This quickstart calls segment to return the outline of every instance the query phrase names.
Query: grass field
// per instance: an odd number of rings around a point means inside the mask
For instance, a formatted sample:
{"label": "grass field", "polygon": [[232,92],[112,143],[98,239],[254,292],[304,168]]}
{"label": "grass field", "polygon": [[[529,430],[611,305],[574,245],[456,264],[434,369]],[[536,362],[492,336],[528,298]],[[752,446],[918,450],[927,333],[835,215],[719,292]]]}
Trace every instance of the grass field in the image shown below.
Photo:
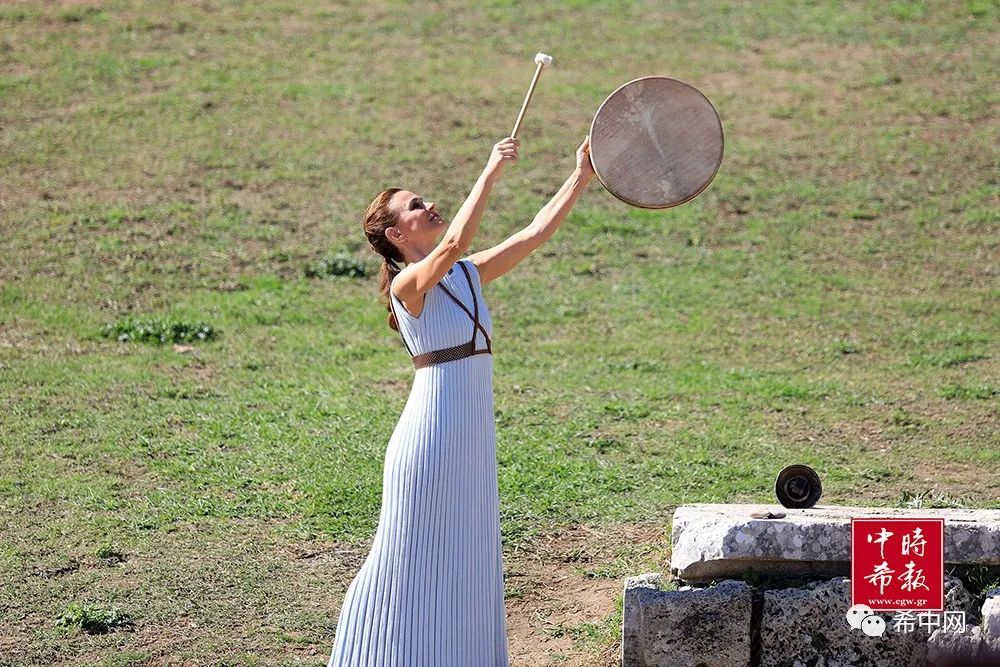
{"label": "grass field", "polygon": [[[773,477],[785,464],[808,463],[824,478],[823,504],[1000,507],[1000,225],[997,2],[778,2],[479,3],[93,2],[9,2],[0,7],[0,581],[0,665],[323,665],[329,653],[341,598],[367,550],[379,516],[384,448],[409,391],[413,368],[376,295],[378,262],[360,230],[360,214],[379,189],[397,185],[427,196],[450,220],[516,116],[539,50],[553,55],[521,128],[521,159],[497,183],[471,252],[497,243],[527,224],[572,170],[575,152],[604,96],[631,78],[664,73],[697,85],[718,107],[726,134],[725,161],[711,186],[695,200],[667,212],[628,208],[593,181],[555,237],[515,270],[484,288],[493,317],[499,474],[510,646],[514,665],[617,665],[622,583],[631,574],[669,568],[670,513],[685,502],[773,502]],[[105,336],[104,326],[149,319],[166,324],[166,343]]]}

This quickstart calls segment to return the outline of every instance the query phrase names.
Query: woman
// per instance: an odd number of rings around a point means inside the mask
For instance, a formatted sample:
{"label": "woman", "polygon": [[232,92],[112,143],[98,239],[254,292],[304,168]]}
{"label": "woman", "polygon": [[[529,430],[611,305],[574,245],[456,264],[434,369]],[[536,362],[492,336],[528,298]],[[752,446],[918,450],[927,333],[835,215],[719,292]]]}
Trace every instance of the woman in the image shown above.
{"label": "woman", "polygon": [[454,220],[448,225],[434,206],[412,192],[391,187],[375,197],[364,215],[364,230],[374,250],[384,257],[379,289],[387,301],[389,327],[399,332],[415,366],[412,390],[386,449],[380,517],[371,550],[347,591],[342,605],[328,667],[508,667],[493,402],[492,320],[480,287],[506,273],[554,234],[593,175],[588,136],[577,150],[575,171],[529,225],[494,247],[466,256],[492,187],[507,163],[517,161],[519,140],[507,137],[494,145],[485,168]]}

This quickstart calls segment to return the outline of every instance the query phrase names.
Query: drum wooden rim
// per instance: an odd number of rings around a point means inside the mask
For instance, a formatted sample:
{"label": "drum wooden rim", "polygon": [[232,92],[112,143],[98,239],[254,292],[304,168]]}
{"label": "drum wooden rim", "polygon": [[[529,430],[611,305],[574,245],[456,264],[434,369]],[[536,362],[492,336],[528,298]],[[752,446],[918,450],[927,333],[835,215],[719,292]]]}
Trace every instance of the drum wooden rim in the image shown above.
{"label": "drum wooden rim", "polygon": [[606,182],[602,176],[596,162],[592,162],[595,174],[606,190],[621,201],[640,208],[657,210],[676,207],[689,201],[703,192],[714,179],[721,167],[725,144],[725,133],[717,109],[703,92],[696,87],[685,81],[674,77],[659,75],[652,75],[637,78],[629,81],[619,86],[609,94],[601,104],[595,114],[590,127],[590,137],[594,138],[594,130],[597,120],[606,104],[621,90],[638,82],[655,79],[660,80],[667,80],[678,83],[698,93],[704,100],[712,111],[718,129],[720,141],[719,151],[715,161],[716,165],[712,173],[700,188],[682,200],[659,206],[652,206],[635,201],[614,191]]}

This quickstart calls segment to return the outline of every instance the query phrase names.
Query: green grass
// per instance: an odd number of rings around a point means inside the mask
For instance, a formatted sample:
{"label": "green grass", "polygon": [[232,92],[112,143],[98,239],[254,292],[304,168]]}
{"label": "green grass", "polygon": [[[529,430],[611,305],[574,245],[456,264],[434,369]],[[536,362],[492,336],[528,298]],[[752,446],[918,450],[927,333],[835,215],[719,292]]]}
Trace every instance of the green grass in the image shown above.
{"label": "green grass", "polygon": [[[379,261],[360,232],[360,213],[379,189],[397,185],[431,197],[450,220],[518,110],[539,48],[553,55],[521,128],[521,160],[497,183],[472,251],[490,246],[526,225],[572,170],[574,153],[603,97],[632,77],[664,73],[693,83],[717,105],[726,133],[726,159],[711,186],[691,203],[661,212],[626,207],[594,182],[551,241],[508,275],[484,287],[495,324],[495,393],[503,540],[511,564],[525,540],[574,523],[614,527],[653,517],[667,522],[674,506],[688,502],[773,502],[773,477],[787,463],[809,463],[823,476],[824,503],[903,505],[915,502],[1000,509],[1000,347],[996,269],[1000,202],[996,173],[996,2],[811,3],[792,9],[778,2],[486,3],[429,6],[275,2],[165,6],[111,1],[64,7],[36,1],[0,8],[0,243],[0,509],[9,518],[0,545],[0,597],[18,620],[1,628],[13,664],[142,665],[184,660],[217,664],[323,663],[341,595],[356,565],[333,557],[314,572],[288,553],[305,542],[362,552],[378,522],[384,448],[407,395],[413,368],[375,293]],[[56,621],[66,609],[123,610],[136,626],[162,634],[149,645],[132,644],[128,627],[101,635],[66,635]],[[614,642],[621,610],[610,616],[548,630],[586,656]],[[624,555],[593,569],[607,580],[633,575],[640,561]],[[116,339],[138,324],[162,326],[164,346]],[[542,580],[509,594],[509,601],[551,584]],[[110,322],[125,327],[109,338],[101,332]],[[194,340],[201,325],[220,335]]]}

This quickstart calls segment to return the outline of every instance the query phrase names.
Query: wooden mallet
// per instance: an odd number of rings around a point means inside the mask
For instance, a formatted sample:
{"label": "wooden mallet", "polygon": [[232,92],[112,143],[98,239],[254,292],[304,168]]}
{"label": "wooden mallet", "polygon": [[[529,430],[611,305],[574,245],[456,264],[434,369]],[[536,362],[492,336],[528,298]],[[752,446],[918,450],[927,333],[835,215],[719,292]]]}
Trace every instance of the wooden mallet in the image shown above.
{"label": "wooden mallet", "polygon": [[535,55],[534,61],[537,65],[534,75],[519,113],[510,136],[516,139],[517,133],[530,100],[543,67],[546,65],[551,65],[553,61],[553,57],[540,52]]}

